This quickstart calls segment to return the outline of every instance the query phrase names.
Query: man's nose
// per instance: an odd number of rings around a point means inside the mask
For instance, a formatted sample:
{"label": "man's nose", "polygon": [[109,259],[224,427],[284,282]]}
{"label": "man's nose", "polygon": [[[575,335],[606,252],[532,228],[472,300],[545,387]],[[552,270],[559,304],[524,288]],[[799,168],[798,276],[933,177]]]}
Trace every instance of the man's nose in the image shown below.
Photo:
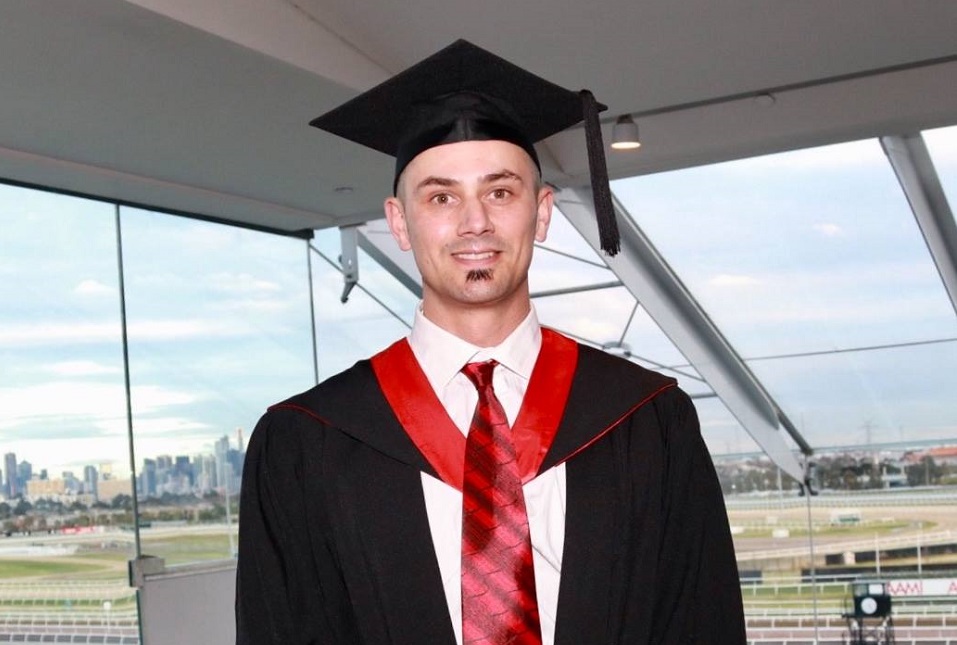
{"label": "man's nose", "polygon": [[479,199],[475,198],[464,201],[461,211],[461,219],[459,229],[460,234],[468,234],[479,235],[493,230],[493,224],[488,212],[487,206]]}

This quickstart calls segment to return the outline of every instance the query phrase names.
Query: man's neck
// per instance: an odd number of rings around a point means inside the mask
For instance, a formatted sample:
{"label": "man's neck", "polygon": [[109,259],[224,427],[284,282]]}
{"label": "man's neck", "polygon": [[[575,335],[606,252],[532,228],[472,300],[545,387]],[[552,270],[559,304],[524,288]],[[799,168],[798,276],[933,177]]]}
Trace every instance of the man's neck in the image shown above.
{"label": "man's neck", "polygon": [[480,347],[492,347],[500,344],[519,326],[529,313],[530,303],[526,300],[523,306],[511,306],[505,310],[495,307],[485,307],[461,308],[454,311],[439,307],[431,307],[427,301],[423,301],[423,314],[432,322],[452,334],[473,345]]}

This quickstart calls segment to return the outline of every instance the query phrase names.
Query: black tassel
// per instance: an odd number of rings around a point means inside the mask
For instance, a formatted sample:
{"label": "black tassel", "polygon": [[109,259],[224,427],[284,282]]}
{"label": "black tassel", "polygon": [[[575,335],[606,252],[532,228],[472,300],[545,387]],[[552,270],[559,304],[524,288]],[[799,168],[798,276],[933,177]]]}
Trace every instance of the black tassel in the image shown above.
{"label": "black tassel", "polygon": [[613,207],[606,163],[599,119],[599,110],[597,101],[589,90],[581,90],[583,113],[592,189],[601,249],[610,256],[614,256],[620,251],[620,237]]}

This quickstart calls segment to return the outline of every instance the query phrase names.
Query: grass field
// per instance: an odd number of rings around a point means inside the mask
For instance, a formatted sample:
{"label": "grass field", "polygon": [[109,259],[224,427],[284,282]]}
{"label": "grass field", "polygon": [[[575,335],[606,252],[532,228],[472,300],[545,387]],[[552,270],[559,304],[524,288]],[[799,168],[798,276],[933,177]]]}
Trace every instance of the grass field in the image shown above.
{"label": "grass field", "polygon": [[[127,580],[127,562],[135,556],[131,544],[129,550],[112,548],[101,549],[94,545],[84,545],[71,555],[41,556],[28,556],[22,555],[0,556],[0,581],[28,580],[65,581],[69,580],[90,581]],[[144,536],[140,546],[143,553],[164,558],[167,565],[178,565],[231,558],[231,546],[229,538],[225,533],[199,534],[186,534],[159,537]]]}
{"label": "grass field", "polygon": [[[912,523],[905,521],[889,521],[885,522],[871,522],[854,525],[830,525],[816,526],[814,530],[814,536],[843,537],[853,537],[881,535],[895,532],[911,527]],[[776,529],[787,528],[791,537],[805,536],[809,533],[806,527],[799,525],[784,527],[776,525],[756,526],[747,526],[738,536],[748,538],[770,538]],[[924,530],[929,530],[933,528],[933,523],[928,523],[924,526]]]}
{"label": "grass field", "polygon": [[219,535],[180,535],[155,539],[146,538],[142,544],[142,551],[147,554],[164,558],[167,565],[185,564],[213,560],[226,559],[232,557],[229,538],[224,534]]}
{"label": "grass field", "polygon": [[102,573],[107,572],[112,568],[103,563],[89,562],[80,562],[73,559],[67,560],[60,558],[37,558],[31,559],[25,558],[23,559],[0,559],[0,580],[41,577],[51,579],[74,579],[84,577],[92,573]]}

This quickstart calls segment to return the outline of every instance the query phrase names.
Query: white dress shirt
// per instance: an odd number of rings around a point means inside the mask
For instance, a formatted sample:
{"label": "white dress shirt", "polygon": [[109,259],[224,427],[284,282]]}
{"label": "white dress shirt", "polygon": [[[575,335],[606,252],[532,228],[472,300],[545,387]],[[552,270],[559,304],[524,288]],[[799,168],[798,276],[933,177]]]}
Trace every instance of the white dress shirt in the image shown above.
{"label": "white dress shirt", "polygon": [[[493,387],[511,425],[515,422],[542,343],[541,331],[534,307],[520,325],[499,346],[484,348],[475,346],[449,333],[427,319],[418,306],[409,340],[413,353],[436,394],[452,420],[463,434],[467,435],[478,400],[476,388],[460,370],[467,363],[494,359],[499,363],[493,374]],[[565,466],[559,465],[543,473],[523,486],[531,537],[537,597],[544,645],[553,645],[564,539],[565,511]],[[457,643],[462,645],[461,560],[462,492],[423,472],[422,481],[429,523]]]}

